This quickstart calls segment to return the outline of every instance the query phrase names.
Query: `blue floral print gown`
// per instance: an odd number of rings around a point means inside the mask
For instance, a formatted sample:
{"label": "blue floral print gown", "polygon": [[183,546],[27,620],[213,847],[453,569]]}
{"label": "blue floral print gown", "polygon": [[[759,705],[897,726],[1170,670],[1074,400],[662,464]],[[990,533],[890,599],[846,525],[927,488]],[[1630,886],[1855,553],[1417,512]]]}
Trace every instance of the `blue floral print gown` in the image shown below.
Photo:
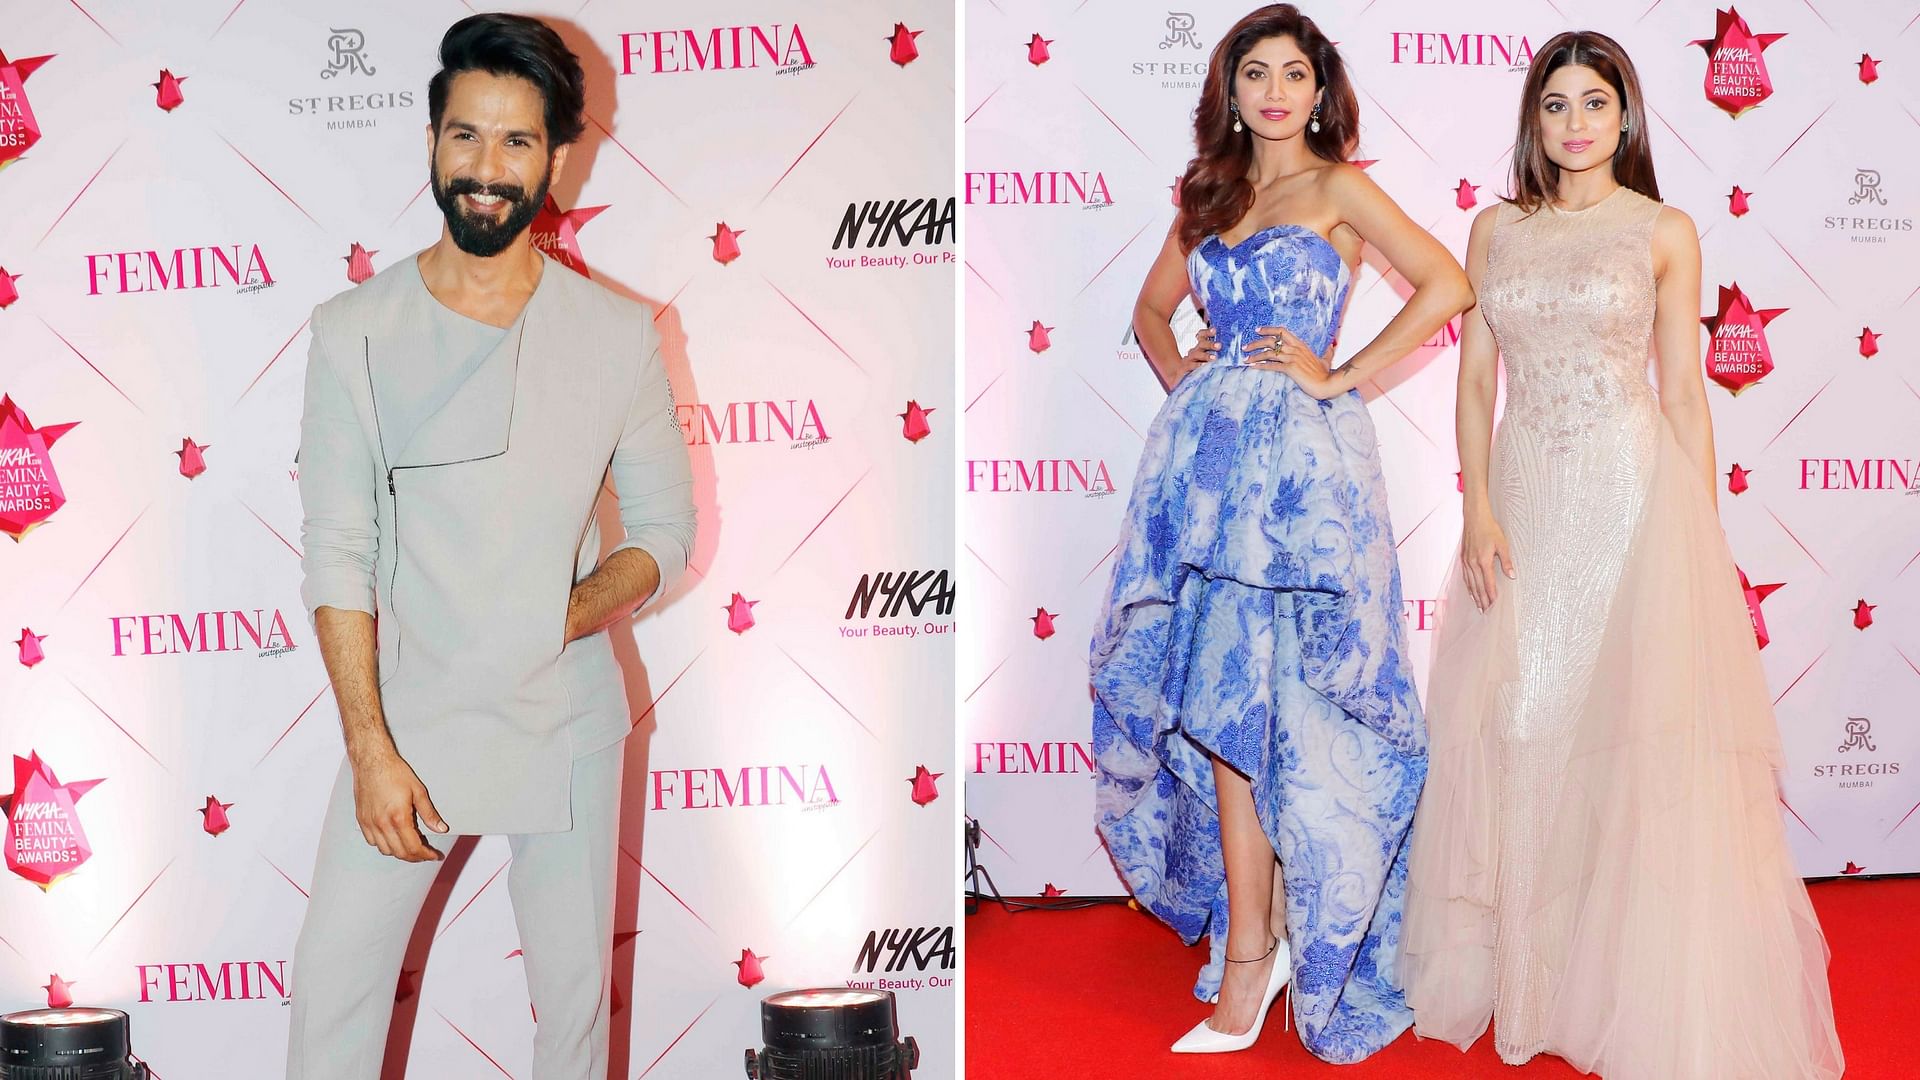
{"label": "blue floral print gown", "polygon": [[1179,382],[1152,423],[1124,522],[1106,606],[1091,646],[1098,829],[1135,898],[1191,943],[1210,934],[1211,956],[1194,989],[1203,1002],[1217,993],[1223,972],[1227,899],[1211,754],[1250,778],[1258,817],[1281,863],[1292,952],[1292,1008],[1304,1045],[1328,1062],[1357,1062],[1388,1044],[1412,1022],[1396,976],[1407,868],[1405,842],[1426,773],[1426,730],[1407,657],[1401,585],[1373,425],[1358,392],[1318,402],[1281,371],[1246,367],[1241,347],[1263,326],[1285,326],[1322,354],[1332,342],[1351,282],[1351,271],[1329,241],[1305,226],[1279,224],[1231,246],[1211,236],[1188,256],[1192,287],[1219,337],[1220,357]]}

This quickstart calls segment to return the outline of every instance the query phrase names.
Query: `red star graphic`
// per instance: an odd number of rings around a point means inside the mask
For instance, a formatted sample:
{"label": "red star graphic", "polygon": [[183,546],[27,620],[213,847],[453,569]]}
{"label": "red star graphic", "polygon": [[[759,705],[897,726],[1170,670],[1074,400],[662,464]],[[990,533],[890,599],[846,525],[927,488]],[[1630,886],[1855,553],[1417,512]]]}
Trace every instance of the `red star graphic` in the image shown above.
{"label": "red star graphic", "polygon": [[[1715,37],[1688,42],[1704,48],[1709,58],[1704,83],[1705,93],[1710,102],[1735,118],[1764,101],[1773,92],[1761,53],[1786,34],[1753,34],[1745,20],[1731,6],[1726,11],[1717,11]],[[1722,78],[1716,85],[1716,74]]]}
{"label": "red star graphic", "polygon": [[407,969],[403,968],[399,975],[394,996],[395,1003],[403,1002],[412,997],[418,992],[418,978],[421,973],[421,969]]}
{"label": "red star graphic", "polygon": [[1728,474],[1727,488],[1730,493],[1737,496],[1747,491],[1750,485],[1748,479],[1752,471],[1744,469],[1738,463],[1734,463]]}
{"label": "red star graphic", "polygon": [[47,993],[47,1009],[62,1009],[71,1008],[75,1002],[70,989],[77,983],[63,979],[56,973],[50,973],[50,981],[42,987]]}
{"label": "red star graphic", "polygon": [[923,31],[917,30],[909,30],[904,23],[896,23],[892,33],[887,39],[890,44],[889,60],[902,67],[918,58],[919,54],[915,40]]}
{"label": "red star graphic", "polygon": [[23,627],[21,632],[22,636],[14,642],[19,648],[19,662],[23,667],[31,668],[40,663],[46,658],[41,644],[48,638],[44,635],[36,635],[28,628]]}
{"label": "red star graphic", "polygon": [[1464,493],[1464,471],[1455,471],[1456,483],[1456,493]]}
{"label": "red star graphic", "polygon": [[1472,185],[1463,177],[1456,188],[1456,206],[1463,211],[1475,206],[1478,202],[1473,192],[1477,191],[1478,185]]}
{"label": "red star graphic", "polygon": [[343,258],[347,264],[347,276],[351,283],[357,285],[372,277],[375,273],[371,261],[371,256],[378,254],[377,250],[370,251],[357,242],[353,242],[348,255]]}
{"label": "red star graphic", "polygon": [[[103,781],[99,779],[62,784],[35,751],[28,758],[14,757],[14,791],[0,798],[0,813],[10,820],[0,843],[4,848],[6,865],[9,870],[46,890],[76,869],[92,856],[91,848],[74,808],[79,799]],[[24,847],[19,841],[16,822],[12,819],[16,807],[24,804],[31,808],[37,819],[64,824],[67,831],[63,848],[55,859],[24,861],[19,857]]]}
{"label": "red star graphic", "polygon": [[1743,569],[1738,571],[1740,584],[1746,601],[1756,637],[1757,647],[1763,649],[1767,646],[1770,640],[1761,608],[1762,602],[1779,589],[1783,587],[1784,583],[1752,585]]}
{"label": "red star graphic", "polygon": [[205,806],[198,811],[203,814],[203,829],[210,836],[218,837],[230,828],[230,822],[227,812],[235,803],[221,803],[215,796],[208,795]]}
{"label": "red star graphic", "polygon": [[1853,861],[1849,860],[1842,872],[1843,875],[1851,876],[1863,873],[1866,867],[1856,865]]}
{"label": "red star graphic", "polygon": [[1858,78],[1864,84],[1870,84],[1878,80],[1878,66],[1879,62],[1864,52],[1858,64]]}
{"label": "red star graphic", "polygon": [[1038,354],[1047,350],[1050,346],[1050,332],[1054,327],[1044,326],[1039,320],[1035,320],[1027,333],[1029,338],[1028,347],[1033,353]]}
{"label": "red star graphic", "polygon": [[737,968],[737,980],[741,986],[750,988],[765,980],[763,962],[771,957],[758,956],[750,949],[743,949],[739,960],[733,961]]}
{"label": "red star graphic", "polygon": [[1060,897],[1066,895],[1066,891],[1049,882],[1044,885],[1042,896],[1046,898],[1051,898]]}
{"label": "red star graphic", "polygon": [[25,484],[28,495],[38,497],[35,509],[7,510],[0,502],[0,531],[19,541],[29,531],[46,520],[66,502],[65,496],[53,467],[48,451],[60,437],[77,426],[77,422],[35,428],[22,409],[8,396],[0,396],[0,454],[12,450],[15,467],[40,474],[38,481]]}
{"label": "red star graphic", "polygon": [[1748,213],[1750,208],[1749,201],[1753,193],[1745,191],[1736,184],[1730,193],[1729,197],[1729,213],[1736,217],[1741,217]]}
{"label": "red star graphic", "polygon": [[1774,367],[1763,330],[1772,321],[1789,309],[1755,309],[1751,300],[1735,281],[1731,286],[1718,286],[1718,312],[1700,319],[1713,337],[1705,363],[1709,377],[1736,395],[1768,375]]}
{"label": "red star graphic", "polygon": [[1864,358],[1869,358],[1875,355],[1880,351],[1878,341],[1882,335],[1874,333],[1870,328],[1864,327],[1857,339],[1859,343],[1858,352]]}
{"label": "red star graphic", "polygon": [[724,609],[727,613],[727,628],[737,634],[741,634],[756,625],[752,609],[760,601],[750,601],[736,591],[731,598],[730,604]]}
{"label": "red star graphic", "polygon": [[156,90],[156,106],[169,113],[181,105],[184,100],[180,84],[185,81],[185,77],[177,77],[168,70],[162,68],[158,82],[151,84]]}
{"label": "red star graphic", "polygon": [[23,275],[9,275],[4,267],[0,267],[0,310],[5,309],[18,300],[19,294],[15,284]]}
{"label": "red star graphic", "polygon": [[1879,605],[1870,605],[1862,598],[1852,610],[1854,627],[1858,630],[1864,630],[1873,625],[1872,611]]}
{"label": "red star graphic", "polygon": [[0,51],[0,97],[10,98],[8,109],[8,132],[12,137],[0,146],[0,170],[17,160],[39,140],[41,132],[24,91],[24,82],[42,65],[53,58],[52,54],[10,61]]}
{"label": "red star graphic", "polygon": [[927,419],[932,412],[937,410],[924,408],[913,400],[908,400],[905,413],[897,414],[903,422],[902,436],[910,442],[916,443],[929,435],[931,430]]}
{"label": "red star graphic", "polygon": [[923,807],[938,798],[939,792],[936,783],[945,773],[932,773],[923,765],[917,765],[914,775],[906,780],[911,784],[910,799]]}
{"label": "red star graphic", "polygon": [[1027,44],[1028,56],[1029,63],[1038,66],[1047,62],[1050,58],[1049,46],[1053,43],[1053,39],[1044,39],[1036,32]]}
{"label": "red star graphic", "polygon": [[524,956],[524,950],[520,948],[516,948],[504,956],[502,960]]}
{"label": "red star graphic", "polygon": [[1036,609],[1036,615],[1030,618],[1034,625],[1033,634],[1037,639],[1046,640],[1055,634],[1054,620],[1058,613],[1051,613],[1042,607]]}
{"label": "red star graphic", "polygon": [[191,480],[204,473],[207,467],[202,452],[210,448],[210,444],[206,445],[197,444],[192,438],[183,438],[183,448],[175,452],[180,459],[179,471],[182,476]]}
{"label": "red star graphic", "polygon": [[707,238],[712,242],[712,258],[723,265],[729,264],[740,256],[741,252],[738,243],[738,237],[745,235],[743,230],[732,230],[723,222],[717,222],[716,233]]}
{"label": "red star graphic", "polygon": [[537,247],[567,267],[584,276],[591,277],[578,242],[578,231],[608,206],[581,207],[562,213],[550,192],[530,226],[530,238]]}

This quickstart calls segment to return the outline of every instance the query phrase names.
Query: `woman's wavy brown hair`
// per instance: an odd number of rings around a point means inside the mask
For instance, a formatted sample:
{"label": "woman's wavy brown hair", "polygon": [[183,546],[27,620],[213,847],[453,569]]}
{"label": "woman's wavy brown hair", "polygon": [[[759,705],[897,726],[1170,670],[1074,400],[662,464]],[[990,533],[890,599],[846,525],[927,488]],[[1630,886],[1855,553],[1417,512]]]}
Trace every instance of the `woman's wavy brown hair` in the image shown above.
{"label": "woman's wavy brown hair", "polygon": [[1251,12],[1234,25],[1211,53],[1205,87],[1195,114],[1195,154],[1181,181],[1179,239],[1183,249],[1190,251],[1209,235],[1227,230],[1244,217],[1254,203],[1254,190],[1246,178],[1252,159],[1252,134],[1233,132],[1230,108],[1238,65],[1258,42],[1275,37],[1291,37],[1311,64],[1317,88],[1324,88],[1320,105],[1320,132],[1306,131],[1307,146],[1317,156],[1331,162],[1344,162],[1352,155],[1358,141],[1358,105],[1350,79],[1335,45],[1318,27],[1293,4],[1272,4]]}
{"label": "woman's wavy brown hair", "polygon": [[1620,101],[1627,126],[1611,160],[1616,181],[1657,202],[1659,197],[1648,137],[1647,116],[1637,74],[1624,48],[1611,37],[1592,31],[1568,31],[1555,36],[1537,51],[1525,79],[1511,166],[1512,193],[1506,200],[1529,214],[1555,200],[1561,169],[1546,156],[1542,134],[1539,105],[1546,81],[1556,71],[1569,65],[1590,68],[1612,87]]}

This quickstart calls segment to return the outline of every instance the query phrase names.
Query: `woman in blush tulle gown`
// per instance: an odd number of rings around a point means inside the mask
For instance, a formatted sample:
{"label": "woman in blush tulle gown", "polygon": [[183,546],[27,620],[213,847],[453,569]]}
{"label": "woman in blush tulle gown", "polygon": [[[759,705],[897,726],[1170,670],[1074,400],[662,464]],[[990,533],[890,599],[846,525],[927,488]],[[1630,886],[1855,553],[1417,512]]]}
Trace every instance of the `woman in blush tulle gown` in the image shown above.
{"label": "woman in blush tulle gown", "polygon": [[[1611,1080],[1803,1080],[1839,1076],[1842,1066],[1826,978],[1826,944],[1785,841],[1775,785],[1781,750],[1754,636],[1716,509],[1714,447],[1699,356],[1700,250],[1692,221],[1658,200],[1638,82],[1626,54],[1609,37],[1583,32],[1558,35],[1536,53],[1525,87],[1513,159],[1513,197],[1482,212],[1472,226],[1467,261],[1479,301],[1463,320],[1457,420],[1465,506],[1460,570],[1448,592],[1429,685],[1430,774],[1414,829],[1401,969],[1418,1034],[1469,1047],[1492,1023],[1497,1053],[1511,1064],[1548,1052]],[[1507,405],[1494,434],[1495,356],[1506,367]],[[1657,357],[1657,388],[1648,381],[1649,352]]]}
{"label": "woman in blush tulle gown", "polygon": [[[1250,1046],[1289,977],[1302,1041],[1327,1061],[1356,1062],[1406,1030],[1411,1018],[1394,977],[1405,872],[1404,841],[1425,773],[1425,732],[1406,654],[1398,570],[1373,426],[1357,388],[1421,344],[1471,301],[1461,267],[1352,164],[1358,107],[1334,45],[1291,5],[1272,5],[1243,18],[1215,49],[1195,123],[1198,154],[1184,177],[1179,217],[1144,286],[1135,314],[1136,335],[1170,393],[1148,432],[1092,654],[1098,828],[1133,895],[1189,942],[1211,935],[1211,956],[1194,991],[1216,1009],[1173,1047],[1176,1052],[1221,1052]],[[1364,242],[1373,244],[1414,287],[1413,296],[1375,339],[1336,371],[1326,364]],[[1189,292],[1206,311],[1213,329],[1182,359],[1168,318]]]}

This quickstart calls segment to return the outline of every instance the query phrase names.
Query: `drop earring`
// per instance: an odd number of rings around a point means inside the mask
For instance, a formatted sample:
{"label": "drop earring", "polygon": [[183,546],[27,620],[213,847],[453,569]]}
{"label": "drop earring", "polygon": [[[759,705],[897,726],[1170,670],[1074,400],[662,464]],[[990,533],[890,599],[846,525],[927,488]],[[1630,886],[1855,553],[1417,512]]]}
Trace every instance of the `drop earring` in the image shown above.
{"label": "drop earring", "polygon": [[1237,105],[1230,105],[1230,110],[1233,117],[1232,130],[1237,133],[1241,133],[1244,129],[1238,112]]}
{"label": "drop earring", "polygon": [[1310,131],[1318,134],[1321,130],[1321,125],[1319,120],[1320,106],[1317,101],[1311,113],[1311,118],[1309,126]]}

